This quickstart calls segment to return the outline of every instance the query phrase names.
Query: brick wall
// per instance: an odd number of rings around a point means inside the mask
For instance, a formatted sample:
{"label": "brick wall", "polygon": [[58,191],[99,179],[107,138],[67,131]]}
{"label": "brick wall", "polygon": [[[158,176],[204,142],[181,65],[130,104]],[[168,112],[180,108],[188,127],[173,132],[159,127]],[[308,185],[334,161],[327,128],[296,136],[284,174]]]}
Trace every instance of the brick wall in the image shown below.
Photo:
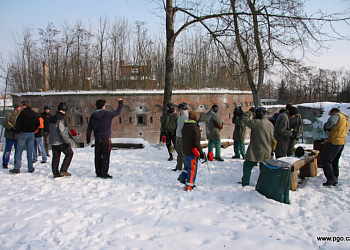
{"label": "brick wall", "polygon": [[[141,93],[142,92],[102,92],[101,93],[91,92],[73,93],[75,92],[49,93],[12,94],[13,102],[19,102],[23,100],[29,100],[32,104],[32,108],[39,108],[39,112],[43,112],[43,108],[45,104],[50,105],[52,115],[56,112],[57,107],[60,102],[66,102],[69,108],[67,113],[68,127],[76,130],[78,134],[75,140],[85,146],[85,137],[89,116],[96,110],[95,105],[96,100],[103,99],[107,100],[106,107],[107,110],[115,110],[118,106],[118,97],[122,98],[124,103],[124,108],[120,116],[113,119],[112,126],[112,138],[141,138],[153,144],[159,142],[160,130],[160,118],[162,114],[163,93],[159,91],[152,91]],[[229,91],[225,93],[201,92],[195,93],[176,91],[173,95],[172,101],[178,104],[185,101],[189,106],[189,110],[195,110],[201,114],[201,121],[205,120],[206,114],[213,104],[217,104],[219,108],[218,114],[225,124],[221,134],[221,139],[232,139],[232,136],[234,127],[232,123],[233,110],[238,105],[243,104],[243,110],[246,111],[253,105],[253,100],[252,95],[248,92],[237,92]],[[206,141],[205,130],[205,125],[201,125],[202,139]],[[247,139],[251,133],[247,131]]]}

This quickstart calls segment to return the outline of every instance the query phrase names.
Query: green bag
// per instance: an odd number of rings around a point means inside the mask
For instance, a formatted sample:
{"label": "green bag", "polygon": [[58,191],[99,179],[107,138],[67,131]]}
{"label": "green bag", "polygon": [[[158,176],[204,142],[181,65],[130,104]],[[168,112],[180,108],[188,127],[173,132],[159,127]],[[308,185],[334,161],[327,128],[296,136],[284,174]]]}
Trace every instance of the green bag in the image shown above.
{"label": "green bag", "polygon": [[290,180],[291,165],[287,162],[270,160],[266,160],[261,166],[260,170],[260,174],[258,179],[257,184],[255,189],[261,194],[271,199],[284,203],[289,204],[290,202],[289,198]]}

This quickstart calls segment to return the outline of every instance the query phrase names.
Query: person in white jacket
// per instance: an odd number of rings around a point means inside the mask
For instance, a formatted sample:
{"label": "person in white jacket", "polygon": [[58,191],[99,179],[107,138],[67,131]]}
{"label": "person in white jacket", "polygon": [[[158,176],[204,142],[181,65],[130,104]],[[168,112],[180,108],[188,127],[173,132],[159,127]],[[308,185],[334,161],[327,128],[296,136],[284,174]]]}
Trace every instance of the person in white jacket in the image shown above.
{"label": "person in white jacket", "polygon": [[178,105],[180,116],[178,120],[176,132],[176,150],[178,154],[177,159],[177,163],[176,167],[171,171],[177,171],[177,170],[181,171],[183,170],[183,166],[186,166],[185,154],[184,156],[183,152],[182,131],[183,125],[184,127],[184,122],[188,117],[188,111],[187,103],[183,102]]}

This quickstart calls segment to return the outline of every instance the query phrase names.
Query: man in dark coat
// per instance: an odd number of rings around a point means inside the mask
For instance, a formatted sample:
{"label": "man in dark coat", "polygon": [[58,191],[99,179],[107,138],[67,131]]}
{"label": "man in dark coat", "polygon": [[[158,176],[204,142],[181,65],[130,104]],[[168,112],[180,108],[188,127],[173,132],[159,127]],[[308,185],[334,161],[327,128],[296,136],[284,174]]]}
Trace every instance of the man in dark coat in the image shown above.
{"label": "man in dark coat", "polygon": [[293,107],[279,115],[276,121],[275,126],[274,137],[277,142],[276,151],[275,149],[276,158],[279,158],[287,156],[287,153],[290,140],[293,135],[291,130],[290,123],[290,119],[293,119],[298,112],[298,108]]}
{"label": "man in dark coat", "polygon": [[221,157],[221,147],[220,132],[222,128],[223,130],[223,123],[217,113],[218,113],[219,108],[215,103],[207,113],[206,122],[206,133],[208,141],[208,152],[213,152],[214,146],[215,148],[215,155],[214,159],[218,161],[224,161]]}
{"label": "man in dark coat", "polygon": [[246,127],[242,122],[244,113],[241,106],[237,106],[234,111],[234,116],[232,119],[232,123],[235,124],[233,136],[234,142],[234,151],[235,155],[231,158],[240,158],[240,154],[244,159],[246,153],[244,141],[245,141]]}
{"label": "man in dark coat", "polygon": [[256,111],[256,116],[252,119],[254,113],[250,110],[244,114],[242,123],[251,129],[250,143],[248,147],[247,152],[243,166],[243,174],[241,182],[242,186],[248,186],[250,181],[251,171],[255,165],[256,166],[259,162],[259,166],[265,160],[271,158],[271,147],[273,139],[274,128],[271,122],[266,118],[267,110],[263,107],[259,107]]}
{"label": "man in dark coat", "polygon": [[17,143],[17,152],[15,157],[16,163],[15,161],[15,166],[13,170],[10,170],[11,173],[20,173],[22,154],[25,146],[26,146],[27,154],[28,172],[32,173],[36,170],[33,167],[33,161],[32,157],[35,137],[35,130],[39,127],[40,123],[39,122],[39,118],[38,114],[31,109],[29,101],[26,100],[21,102],[23,107],[23,111],[19,115],[16,122],[15,128],[19,135]]}
{"label": "man in dark coat", "polygon": [[90,117],[87,130],[86,137],[87,144],[90,144],[91,140],[91,134],[94,130],[95,144],[95,170],[97,177],[105,179],[110,178],[114,178],[108,174],[109,166],[110,155],[111,145],[111,127],[112,119],[117,116],[121,114],[123,107],[123,102],[121,98],[118,98],[119,104],[117,110],[113,111],[109,111],[105,110],[105,105],[106,101],[101,99],[96,101],[96,107],[97,109]]}
{"label": "man in dark coat", "polygon": [[48,105],[44,105],[44,112],[40,113],[40,114],[44,121],[43,136],[44,147],[46,152],[46,154],[49,158],[50,157],[49,148],[49,128],[50,118],[53,116],[49,113],[50,111],[50,106]]}
{"label": "man in dark coat", "polygon": [[200,142],[201,135],[199,127],[198,122],[200,118],[200,114],[194,111],[190,111],[187,121],[186,119],[182,130],[183,146],[183,152],[185,156],[186,161],[186,165],[183,170],[183,172],[179,175],[178,179],[181,183],[185,184],[185,191],[190,191],[196,186],[194,185],[196,178],[197,172],[198,158],[204,158],[204,156]]}
{"label": "man in dark coat", "polygon": [[[53,155],[52,162],[52,171],[55,178],[66,176],[72,176],[68,171],[71,162],[74,154],[71,146],[69,133],[67,123],[65,116],[66,112],[68,108],[65,102],[61,102],[58,107],[56,114],[50,118],[50,124],[49,122],[50,130],[50,135],[49,142],[51,146]],[[59,165],[60,161],[60,157],[62,152],[66,155],[61,166],[60,170],[58,170]]]}
{"label": "man in dark coat", "polygon": [[175,110],[176,106],[174,103],[170,103],[168,104],[167,105],[167,113],[165,114],[161,117],[161,137],[166,136],[166,146],[168,150],[169,156],[168,161],[172,161],[173,160],[173,156],[172,154],[176,145],[176,131],[179,117],[179,113],[178,115]]}
{"label": "man in dark coat", "polygon": [[22,108],[22,107],[21,103],[15,103],[14,106],[14,110],[8,113],[4,120],[3,121],[3,126],[5,129],[4,137],[6,138],[6,143],[3,155],[3,167],[4,169],[8,169],[8,164],[9,162],[12,149],[13,145],[15,149],[15,154],[16,156],[17,146],[18,134],[15,130],[15,126],[17,118]]}

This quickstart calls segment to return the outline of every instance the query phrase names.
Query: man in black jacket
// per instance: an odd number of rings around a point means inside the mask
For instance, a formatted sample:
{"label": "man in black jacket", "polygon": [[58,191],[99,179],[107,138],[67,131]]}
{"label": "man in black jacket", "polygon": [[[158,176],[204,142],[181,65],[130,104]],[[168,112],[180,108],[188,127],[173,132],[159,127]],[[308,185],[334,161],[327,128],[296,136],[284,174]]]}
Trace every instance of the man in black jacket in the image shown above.
{"label": "man in black jacket", "polygon": [[[54,178],[66,176],[71,176],[71,174],[67,171],[68,169],[74,154],[70,143],[69,137],[69,133],[65,116],[66,112],[68,109],[66,103],[61,102],[58,107],[56,114],[50,118],[50,135],[49,142],[52,148],[52,152],[53,156],[52,161],[52,170]],[[59,172],[58,168],[60,160],[61,152],[65,153],[65,156]]]}
{"label": "man in black jacket", "polygon": [[123,102],[121,98],[118,98],[119,104],[117,110],[113,111],[109,111],[105,110],[105,105],[106,101],[101,99],[96,101],[96,107],[97,109],[90,117],[87,130],[86,137],[87,144],[90,144],[91,140],[91,134],[94,130],[95,144],[95,169],[97,177],[105,179],[114,178],[108,174],[111,145],[111,127],[112,119],[121,113],[123,108]]}
{"label": "man in black jacket", "polygon": [[23,111],[19,115],[16,122],[15,129],[19,135],[17,143],[17,150],[15,158],[16,160],[14,168],[8,172],[18,174],[16,173],[20,173],[22,155],[25,145],[27,149],[27,155],[28,171],[32,174],[35,170],[33,167],[33,161],[32,159],[34,143],[35,135],[35,130],[39,127],[40,123],[39,122],[39,118],[38,114],[31,109],[29,101],[26,100],[21,102],[23,107]]}

